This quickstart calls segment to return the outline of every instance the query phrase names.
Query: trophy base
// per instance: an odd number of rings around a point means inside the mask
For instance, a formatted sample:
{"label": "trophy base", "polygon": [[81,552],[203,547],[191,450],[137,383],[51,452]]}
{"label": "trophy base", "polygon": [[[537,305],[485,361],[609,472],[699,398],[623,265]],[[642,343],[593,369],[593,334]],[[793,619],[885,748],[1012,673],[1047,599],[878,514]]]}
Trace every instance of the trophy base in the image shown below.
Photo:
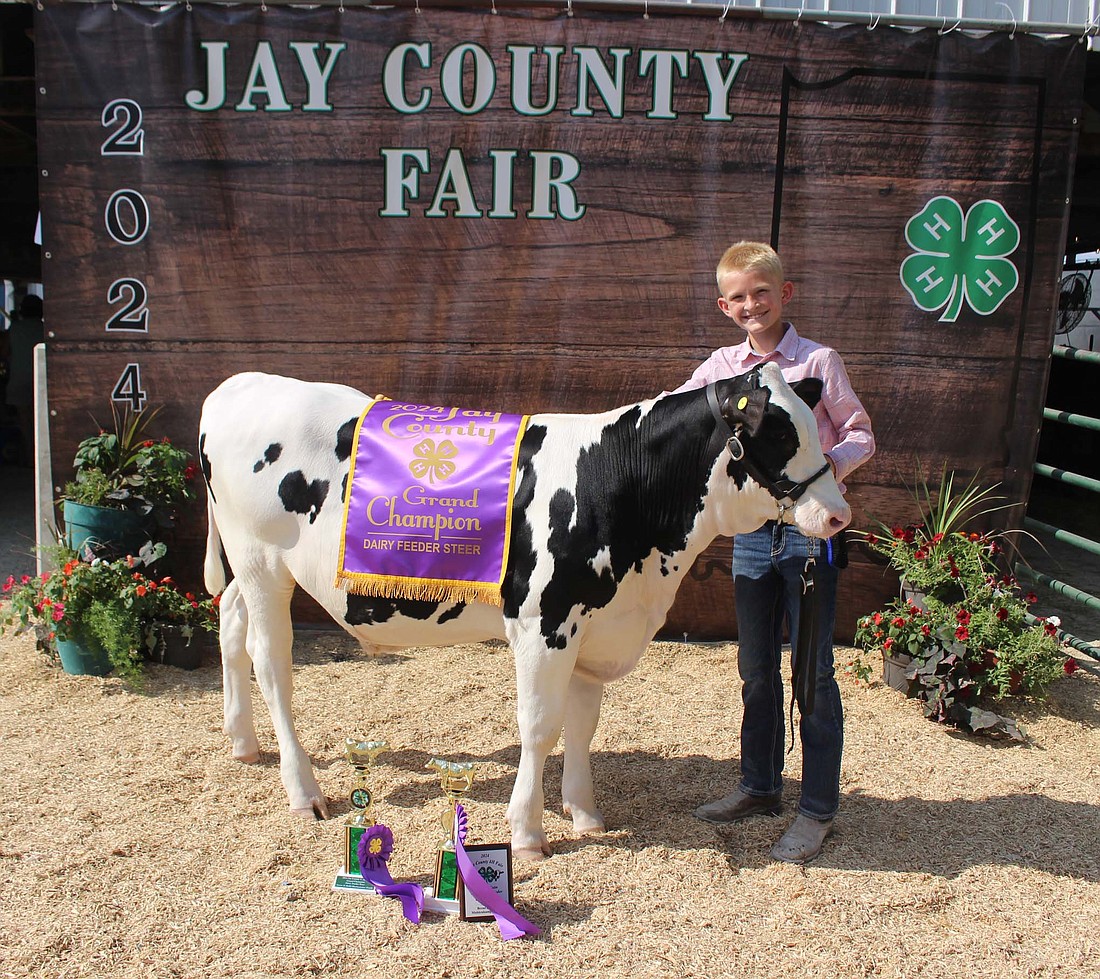
{"label": "trophy base", "polygon": [[424,911],[441,914],[456,915],[460,913],[460,903],[457,899],[435,898],[434,888],[430,886],[424,888]]}
{"label": "trophy base", "polygon": [[358,873],[348,873],[346,867],[341,867],[334,879],[331,890],[335,891],[376,894],[374,886]]}

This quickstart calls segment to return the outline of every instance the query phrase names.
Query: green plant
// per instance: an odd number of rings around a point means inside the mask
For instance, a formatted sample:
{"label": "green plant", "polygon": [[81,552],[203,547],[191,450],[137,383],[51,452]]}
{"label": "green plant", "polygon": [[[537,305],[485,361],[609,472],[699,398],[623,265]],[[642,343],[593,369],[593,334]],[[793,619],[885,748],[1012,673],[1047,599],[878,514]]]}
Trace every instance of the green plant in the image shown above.
{"label": "green plant", "polygon": [[861,650],[849,668],[860,679],[867,681],[873,673],[865,653],[912,658],[907,675],[909,696],[921,699],[927,717],[965,728],[1020,736],[1014,721],[979,706],[979,701],[997,704],[1011,694],[1042,696],[1053,679],[1077,665],[1062,653],[1057,637],[1059,621],[1030,618],[1027,606],[1037,600],[1033,594],[1022,595],[1015,579],[998,568],[1008,531],[969,530],[967,524],[1009,507],[996,492],[998,484],[982,487],[977,474],[960,490],[953,474],[943,471],[937,488],[931,488],[920,471],[913,494],[921,520],[906,527],[880,524],[881,532],[870,532],[865,541],[872,550],[885,556],[909,594],[858,620],[855,642]]}
{"label": "green plant", "polygon": [[[1077,665],[1062,652],[1057,638],[1059,620],[1029,620],[1027,606],[1036,596],[1021,596],[1014,578],[989,575],[980,586],[972,584],[964,600],[948,602],[925,596],[921,605],[910,599],[899,599],[858,621],[854,643],[865,653],[912,658],[906,676],[909,696],[921,700],[926,716],[937,722],[953,724],[970,731],[1005,734],[1018,740],[1021,735],[1014,721],[981,706],[982,701],[996,705],[1010,695],[1043,696],[1052,681]],[[866,681],[872,669],[864,655],[858,655],[851,671]]]}
{"label": "green plant", "polygon": [[147,545],[139,555],[110,561],[81,562],[73,552],[61,552],[63,562],[59,570],[17,580],[11,575],[1,588],[9,602],[0,619],[0,634],[10,629],[18,633],[34,627],[51,650],[56,640],[91,640],[105,650],[115,672],[127,678],[137,677],[156,639],[155,630],[158,623],[169,623],[192,629],[201,627],[213,631],[217,629],[217,599],[198,600],[193,594],[180,591],[170,577],[154,578],[143,572],[166,552],[164,544]]}
{"label": "green plant", "polygon": [[990,574],[997,574],[997,557],[1004,552],[1008,531],[982,532],[967,529],[968,524],[990,514],[1009,508],[995,492],[999,484],[981,487],[977,473],[961,491],[957,489],[954,474],[943,470],[937,490],[933,491],[920,470],[916,486],[911,491],[920,514],[920,520],[907,526],[879,524],[880,531],[868,532],[866,542],[871,550],[884,556],[905,587],[944,600],[965,598],[971,589],[982,586]]}
{"label": "green plant", "polygon": [[192,485],[198,470],[187,452],[174,445],[165,437],[158,439],[148,437],[149,428],[161,408],[148,408],[137,414],[127,407],[121,411],[112,403],[113,431],[102,430],[79,443],[74,459],[75,478],[64,487],[63,498],[77,503],[148,512],[156,508],[169,509],[196,496]]}

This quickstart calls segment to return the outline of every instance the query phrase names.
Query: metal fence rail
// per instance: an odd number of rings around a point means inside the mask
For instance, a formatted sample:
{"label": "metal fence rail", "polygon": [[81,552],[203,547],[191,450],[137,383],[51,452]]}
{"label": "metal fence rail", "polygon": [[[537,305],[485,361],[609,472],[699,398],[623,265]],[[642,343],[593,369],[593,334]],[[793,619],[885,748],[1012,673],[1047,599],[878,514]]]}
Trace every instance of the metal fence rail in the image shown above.
{"label": "metal fence rail", "polygon": [[[1021,563],[1017,563],[1014,570],[1019,579],[1029,581],[1090,609],[1100,611],[1100,598],[1067,583]],[[1100,555],[1100,542],[1026,516],[1022,524],[1026,529],[1095,555]],[[1033,470],[1035,474],[1100,496],[1100,480],[1067,471],[1050,465],[1035,463]],[[1100,419],[1045,407],[1043,414],[1044,421],[1066,424],[1092,431],[1100,431]],[[1100,662],[1100,647],[1059,628],[1057,638],[1074,649]],[[1100,366],[1100,353],[1057,345],[1052,350],[1054,356]]]}

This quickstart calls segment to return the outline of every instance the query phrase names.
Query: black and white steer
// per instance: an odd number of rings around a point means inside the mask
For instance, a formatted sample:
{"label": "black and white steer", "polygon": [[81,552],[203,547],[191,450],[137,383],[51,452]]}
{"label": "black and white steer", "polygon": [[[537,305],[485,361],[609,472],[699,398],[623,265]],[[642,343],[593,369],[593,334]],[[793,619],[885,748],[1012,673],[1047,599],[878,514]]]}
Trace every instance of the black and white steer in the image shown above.
{"label": "black and white steer", "polygon": [[[334,587],[344,492],[355,424],[371,398],[349,387],[254,373],[234,375],[212,392],[204,403],[200,428],[201,459],[209,491],[209,528],[204,580],[211,593],[220,592],[225,724],[234,757],[246,762],[259,759],[250,692],[250,661],[274,722],[290,809],[299,815],[327,817],[328,807],[294,727],[291,709],[291,598],[296,582],[364,645],[407,647],[508,639],[515,657],[521,756],[508,811],[514,853],[532,859],[551,852],[542,827],[544,762],[564,730],[563,806],[578,833],[602,832],[605,823],[594,799],[589,756],[605,683],[621,678],[637,664],[672,605],[679,584],[699,553],[717,536],[752,531],[769,519],[785,518],[809,536],[829,537],[846,526],[851,513],[825,463],[811,407],[820,397],[820,381],[799,381],[797,394],[771,364],[752,372],[703,389],[656,398],[597,414],[534,414],[522,439],[502,607],[362,597]],[[226,589],[221,548],[235,577]]]}

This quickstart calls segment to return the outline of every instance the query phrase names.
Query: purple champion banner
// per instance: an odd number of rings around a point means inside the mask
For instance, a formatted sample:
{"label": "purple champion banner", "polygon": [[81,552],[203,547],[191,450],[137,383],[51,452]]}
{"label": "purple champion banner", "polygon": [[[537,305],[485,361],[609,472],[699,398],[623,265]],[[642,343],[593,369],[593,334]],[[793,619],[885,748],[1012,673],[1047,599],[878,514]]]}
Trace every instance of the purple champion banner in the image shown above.
{"label": "purple champion banner", "polygon": [[336,585],[358,594],[427,600],[478,601],[501,605],[500,589],[508,557],[512,494],[515,482],[519,444],[529,416],[378,400],[367,407],[356,428]]}

